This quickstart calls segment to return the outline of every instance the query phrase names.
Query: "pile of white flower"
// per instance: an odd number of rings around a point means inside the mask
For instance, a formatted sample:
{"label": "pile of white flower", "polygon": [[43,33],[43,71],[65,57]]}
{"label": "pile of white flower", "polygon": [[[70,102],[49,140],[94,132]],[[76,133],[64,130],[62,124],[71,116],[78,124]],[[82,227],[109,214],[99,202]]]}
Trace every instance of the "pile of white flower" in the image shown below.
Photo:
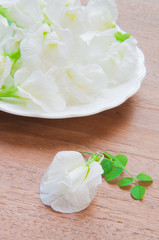
{"label": "pile of white flower", "polygon": [[100,96],[104,96],[108,88],[110,88],[129,80],[135,71],[138,57],[136,46],[137,42],[130,34],[121,32],[116,24],[117,16],[117,10],[114,0],[90,0],[86,6],[83,6],[79,0],[0,0],[0,100],[13,102],[11,101],[16,99],[16,103],[21,103],[26,104],[26,108],[34,109],[35,107],[45,112],[51,112],[62,111],[68,106],[75,106],[90,103]]}

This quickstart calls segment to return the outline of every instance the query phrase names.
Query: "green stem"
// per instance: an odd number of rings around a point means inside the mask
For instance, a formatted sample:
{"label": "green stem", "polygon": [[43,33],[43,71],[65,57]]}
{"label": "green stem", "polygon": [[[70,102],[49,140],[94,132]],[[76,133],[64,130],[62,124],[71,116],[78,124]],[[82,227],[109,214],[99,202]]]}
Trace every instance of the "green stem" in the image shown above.
{"label": "green stem", "polygon": [[96,160],[98,156],[98,154],[93,154],[92,156],[86,164],[87,166],[91,166],[89,165],[93,162],[96,161]]}
{"label": "green stem", "polygon": [[128,173],[130,177],[132,177],[136,184],[138,184],[138,183],[136,179],[137,178],[134,178],[132,174],[126,169],[124,167],[124,170]]}
{"label": "green stem", "polygon": [[100,161],[100,159],[104,156],[102,154],[98,153],[89,152],[85,151],[77,151],[81,153],[91,154],[92,156],[86,164],[88,166],[90,166],[91,163],[95,161],[98,162]]}
{"label": "green stem", "polygon": [[77,152],[90,154],[94,154],[96,153],[84,151],[79,151]]}
{"label": "green stem", "polygon": [[132,174],[125,168],[121,165],[113,161],[111,160],[113,159],[108,159],[110,160],[116,165],[121,168],[123,168],[123,170],[127,172],[130,177],[134,179],[132,180],[134,180],[137,185],[138,183],[138,181],[137,183],[136,178],[134,178]]}

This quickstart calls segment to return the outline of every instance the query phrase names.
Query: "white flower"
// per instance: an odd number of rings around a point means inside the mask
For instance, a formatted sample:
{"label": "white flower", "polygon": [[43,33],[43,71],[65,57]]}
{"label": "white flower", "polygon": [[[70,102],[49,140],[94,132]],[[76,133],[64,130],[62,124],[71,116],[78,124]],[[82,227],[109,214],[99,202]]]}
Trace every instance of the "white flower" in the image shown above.
{"label": "white flower", "polygon": [[101,61],[107,56],[107,53],[109,49],[114,43],[118,44],[118,46],[120,45],[116,40],[114,36],[117,30],[115,29],[117,28],[113,28],[106,31],[101,32],[97,31],[92,31],[85,33],[80,36],[83,41],[86,42],[87,46],[87,53],[86,51],[88,62],[91,63],[98,63],[100,66]]}
{"label": "white flower", "polygon": [[87,9],[86,7],[89,17],[89,23],[91,30],[104,31],[113,27],[113,26],[116,22],[118,14],[118,9],[117,11],[116,5],[114,0],[91,0],[88,2]]}
{"label": "white flower", "polygon": [[9,25],[7,28],[8,34],[10,31],[10,36],[8,36],[8,40],[7,38],[4,42],[3,48],[4,52],[9,54],[10,53],[17,51],[17,50],[20,46],[20,43],[21,41],[24,37],[24,30],[21,28],[17,27],[15,23],[12,23],[10,27]]}
{"label": "white flower", "polygon": [[20,70],[16,72],[15,77],[15,82],[19,90],[19,95],[22,97],[28,98],[28,99],[32,100],[32,102],[36,104],[40,107],[46,112],[57,111],[64,109],[65,105],[65,102],[59,91],[55,81],[52,75],[52,71],[51,70],[45,74],[40,70],[35,71],[30,74],[25,68],[21,68]]}
{"label": "white flower", "polygon": [[[43,4],[42,0],[0,0],[0,5],[6,10],[3,10],[3,15],[5,15],[9,21],[14,22],[18,25],[25,28],[30,26],[33,24],[41,22],[44,18],[43,14],[41,10],[41,7]],[[0,9],[0,14],[1,12],[1,7]]]}
{"label": "white flower", "polygon": [[122,43],[117,43],[117,42],[111,45],[108,50],[106,56],[101,59],[100,65],[101,65],[109,80],[109,86],[113,86],[126,81],[129,81],[135,73],[138,61],[138,55],[136,49],[136,40],[131,37]]}
{"label": "white flower", "polygon": [[97,186],[102,182],[101,174],[104,172],[100,164],[96,162],[91,163],[88,167],[83,157],[80,153],[73,151],[63,151],[58,153],[57,154],[52,163],[45,174],[42,180],[40,187],[40,198],[44,204],[50,206],[56,211],[67,213],[77,212],[82,210],[88,207],[88,206],[94,198],[96,192]]}
{"label": "white flower", "polygon": [[45,12],[49,19],[54,23],[61,26],[63,28],[67,28],[71,29],[74,33],[78,33],[78,34],[82,31],[84,31],[86,25],[83,24],[84,20],[87,20],[85,12],[85,8],[81,6],[81,4],[80,0],[76,0],[70,1],[63,0],[59,1],[55,0],[49,0],[47,6],[46,5],[46,10]]}

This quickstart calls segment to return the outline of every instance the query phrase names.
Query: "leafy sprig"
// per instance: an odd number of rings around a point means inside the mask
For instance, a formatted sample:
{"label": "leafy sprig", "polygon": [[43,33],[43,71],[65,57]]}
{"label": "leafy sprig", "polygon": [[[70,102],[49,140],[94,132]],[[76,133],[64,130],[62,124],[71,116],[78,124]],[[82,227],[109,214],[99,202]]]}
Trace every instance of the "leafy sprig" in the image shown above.
{"label": "leafy sprig", "polygon": [[102,153],[97,153],[82,151],[78,152],[90,154],[92,155],[88,162],[85,164],[90,164],[94,161],[100,162],[101,165],[104,171],[103,176],[107,182],[108,182],[118,177],[121,173],[125,171],[129,176],[130,177],[125,177],[121,179],[120,180],[118,184],[120,188],[127,186],[131,184],[135,184],[136,185],[131,188],[131,195],[134,199],[139,200],[143,198],[146,190],[144,186],[142,186],[142,182],[152,182],[153,180],[150,176],[144,173],[142,173],[138,174],[135,178],[126,168],[126,166],[128,162],[128,159],[126,155],[121,154],[114,156],[108,153],[103,151]]}

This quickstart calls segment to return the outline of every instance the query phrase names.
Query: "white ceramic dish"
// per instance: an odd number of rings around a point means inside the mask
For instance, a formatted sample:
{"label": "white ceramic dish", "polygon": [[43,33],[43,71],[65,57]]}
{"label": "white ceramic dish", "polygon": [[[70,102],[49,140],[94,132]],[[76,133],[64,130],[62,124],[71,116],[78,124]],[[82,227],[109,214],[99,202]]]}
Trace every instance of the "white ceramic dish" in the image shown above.
{"label": "white ceramic dish", "polygon": [[77,106],[67,107],[64,111],[52,113],[39,112],[37,113],[29,111],[28,109],[23,106],[18,105],[4,102],[0,102],[0,110],[9,113],[22,116],[34,117],[43,118],[57,119],[66,118],[79,117],[92,115],[101,112],[118,106],[124,102],[129,98],[135,94],[140,88],[143,78],[145,77],[146,71],[144,63],[144,56],[142,52],[139,48],[137,48],[138,56],[138,67],[135,73],[132,77],[132,79],[117,86],[112,88],[108,88],[107,93],[104,98],[100,98],[90,104]]}

